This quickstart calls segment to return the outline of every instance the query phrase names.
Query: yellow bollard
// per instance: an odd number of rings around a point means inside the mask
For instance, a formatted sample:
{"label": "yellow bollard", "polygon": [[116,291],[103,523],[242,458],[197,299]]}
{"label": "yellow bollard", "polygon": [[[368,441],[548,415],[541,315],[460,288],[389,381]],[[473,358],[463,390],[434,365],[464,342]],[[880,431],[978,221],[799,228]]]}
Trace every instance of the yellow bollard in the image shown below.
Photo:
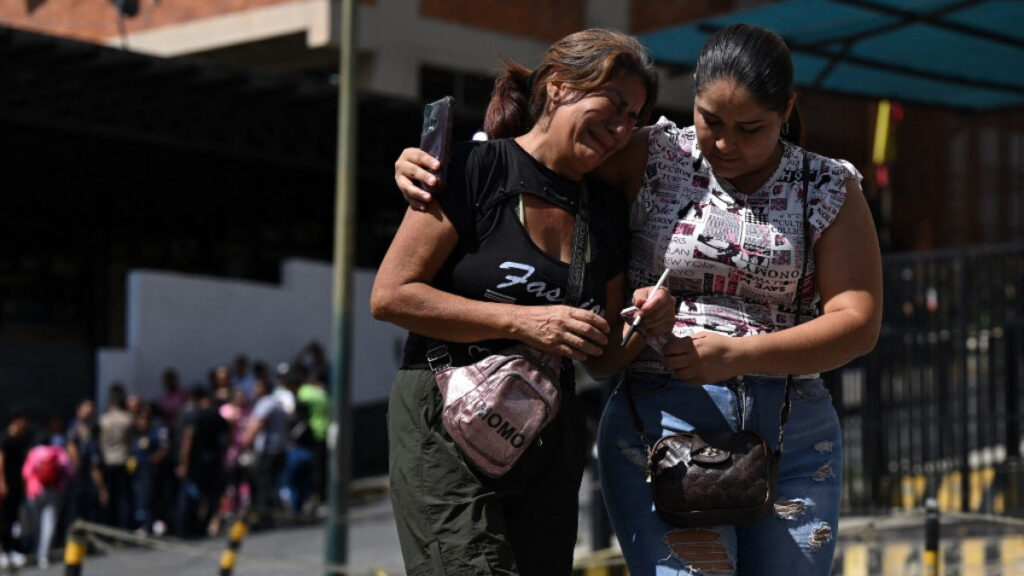
{"label": "yellow bollard", "polygon": [[938,503],[935,498],[928,498],[926,502],[926,515],[924,564],[924,568],[923,572],[924,576],[939,576],[939,520]]}
{"label": "yellow bollard", "polygon": [[64,576],[80,576],[82,573],[82,566],[86,551],[86,545],[80,531],[73,527],[67,540],[65,550],[64,561],[65,567]]}
{"label": "yellow bollard", "polygon": [[842,574],[845,576],[869,576],[869,551],[867,546],[863,544],[848,544],[843,551],[843,565]]}
{"label": "yellow bollard", "polygon": [[233,572],[241,544],[244,539],[247,532],[247,524],[242,520],[236,520],[232,525],[229,531],[228,546],[223,552],[220,559],[219,568],[219,576],[230,576]]}
{"label": "yellow bollard", "polygon": [[1002,562],[1002,570],[1001,574],[1005,576],[1024,576],[1024,536],[1004,536],[1000,545],[1000,554]]}

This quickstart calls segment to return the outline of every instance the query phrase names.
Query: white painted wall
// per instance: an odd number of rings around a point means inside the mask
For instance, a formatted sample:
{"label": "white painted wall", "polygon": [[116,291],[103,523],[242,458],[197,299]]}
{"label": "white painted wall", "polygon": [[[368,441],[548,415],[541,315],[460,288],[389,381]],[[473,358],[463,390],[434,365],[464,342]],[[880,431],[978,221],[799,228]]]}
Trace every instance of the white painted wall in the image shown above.
{"label": "white painted wall", "polygon": [[[149,270],[134,270],[127,276],[126,305],[127,346],[123,349],[99,349],[96,360],[99,403],[104,406],[107,389],[114,380],[122,380],[129,390],[147,398],[159,397],[161,372],[167,367],[176,367],[185,387],[204,381],[209,370],[220,363],[230,363],[237,354],[244,353],[252,360],[264,360],[272,369],[280,361],[288,361],[313,338],[330,350],[332,269],[329,263],[295,259],[283,262],[280,285]],[[398,368],[405,332],[397,327],[373,320],[369,313],[369,295],[375,271],[359,270],[354,273],[352,310],[353,340],[350,371],[353,403],[362,404],[386,400],[394,374]]]}

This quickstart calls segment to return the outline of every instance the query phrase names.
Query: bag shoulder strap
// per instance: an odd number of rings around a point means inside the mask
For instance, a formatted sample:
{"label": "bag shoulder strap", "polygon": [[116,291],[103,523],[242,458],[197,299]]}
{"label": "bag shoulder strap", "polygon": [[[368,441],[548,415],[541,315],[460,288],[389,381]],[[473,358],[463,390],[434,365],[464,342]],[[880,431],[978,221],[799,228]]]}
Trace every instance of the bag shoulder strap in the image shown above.
{"label": "bag shoulder strap", "polygon": [[[810,164],[807,150],[801,150],[803,156],[802,177],[803,191],[802,214],[802,224],[804,247],[804,252],[801,270],[794,297],[795,317],[793,326],[797,327],[801,323],[802,309],[801,294],[806,277],[809,257],[813,249],[812,242],[811,226],[809,221],[810,187]],[[783,405],[780,411],[780,421],[779,432],[775,454],[776,459],[781,458],[786,425],[791,411],[791,391],[793,378],[793,374],[787,374]]]}

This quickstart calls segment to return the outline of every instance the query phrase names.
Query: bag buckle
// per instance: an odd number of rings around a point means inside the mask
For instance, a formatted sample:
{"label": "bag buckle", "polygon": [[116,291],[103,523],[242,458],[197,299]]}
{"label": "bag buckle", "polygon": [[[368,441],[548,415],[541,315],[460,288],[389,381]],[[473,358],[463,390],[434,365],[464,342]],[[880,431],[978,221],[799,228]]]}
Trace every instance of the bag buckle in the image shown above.
{"label": "bag buckle", "polygon": [[431,349],[426,352],[426,359],[431,370],[436,373],[452,367],[452,360],[446,345],[443,344]]}

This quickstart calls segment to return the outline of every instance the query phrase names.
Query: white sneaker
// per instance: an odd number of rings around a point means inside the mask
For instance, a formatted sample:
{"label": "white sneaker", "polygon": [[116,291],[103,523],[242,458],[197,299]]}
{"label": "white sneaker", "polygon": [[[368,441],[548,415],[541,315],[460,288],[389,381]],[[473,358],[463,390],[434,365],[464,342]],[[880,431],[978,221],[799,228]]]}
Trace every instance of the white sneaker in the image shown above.
{"label": "white sneaker", "polygon": [[27,561],[26,557],[22,554],[16,551],[13,551],[8,554],[10,562],[10,566],[15,569],[24,567],[26,565]]}
{"label": "white sneaker", "polygon": [[7,553],[0,552],[0,570],[8,570],[10,566],[10,561],[8,557]]}

